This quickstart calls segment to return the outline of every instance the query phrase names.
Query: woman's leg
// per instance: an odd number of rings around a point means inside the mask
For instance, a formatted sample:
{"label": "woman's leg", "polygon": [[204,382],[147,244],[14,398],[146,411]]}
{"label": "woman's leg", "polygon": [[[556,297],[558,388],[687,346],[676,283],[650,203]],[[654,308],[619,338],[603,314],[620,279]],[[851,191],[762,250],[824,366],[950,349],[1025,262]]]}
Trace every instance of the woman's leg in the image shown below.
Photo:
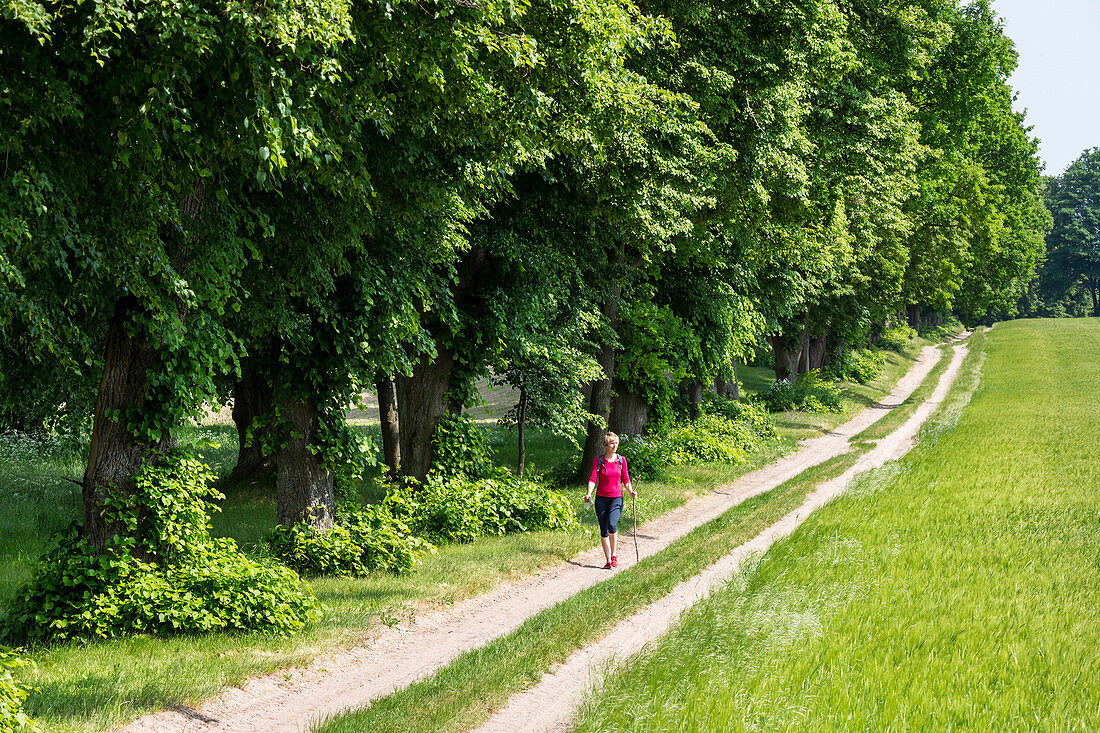
{"label": "woman's leg", "polygon": [[617,533],[609,532],[607,540],[607,545],[610,547],[605,547],[605,554],[607,554],[609,561],[611,557],[616,555],[616,551]]}

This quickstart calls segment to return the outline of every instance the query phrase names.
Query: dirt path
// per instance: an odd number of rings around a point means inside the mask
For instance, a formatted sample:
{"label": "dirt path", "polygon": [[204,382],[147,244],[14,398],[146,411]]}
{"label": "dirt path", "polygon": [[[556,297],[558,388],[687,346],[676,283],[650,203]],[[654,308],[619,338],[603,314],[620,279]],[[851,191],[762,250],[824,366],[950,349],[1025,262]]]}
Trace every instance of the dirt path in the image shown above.
{"label": "dirt path", "polygon": [[[379,628],[370,643],[352,649],[326,653],[288,679],[282,672],[249,680],[206,701],[199,710],[181,707],[143,716],[121,730],[131,733],[186,733],[190,731],[227,731],[276,733],[305,730],[318,719],[363,706],[434,672],[456,657],[516,629],[527,618],[611,576],[602,569],[603,553],[596,547],[559,566],[455,604],[452,608],[427,613],[404,625]],[[885,401],[866,409],[832,432],[804,442],[796,452],[643,525],[640,535],[642,558],[657,553],[682,536],[748,498],[766,492],[806,470],[848,450],[848,439],[865,429],[902,402],[917,388],[940,357],[940,350],[928,346]],[[631,552],[619,559],[623,570],[634,563]]]}
{"label": "dirt path", "polygon": [[919,428],[945,397],[967,352],[966,345],[957,345],[952,360],[933,393],[902,426],[885,438],[841,475],[821,484],[800,507],[695,576],[679,584],[667,595],[623,621],[601,640],[575,652],[557,668],[544,676],[536,685],[516,695],[484,725],[476,733],[509,733],[513,731],[565,731],[571,726],[576,710],[589,690],[600,687],[600,674],[618,660],[624,660],[665,634],[681,614],[728,580],[749,557],[763,553],[775,542],[789,535],[815,510],[842,493],[857,475],[902,457],[914,445]]}

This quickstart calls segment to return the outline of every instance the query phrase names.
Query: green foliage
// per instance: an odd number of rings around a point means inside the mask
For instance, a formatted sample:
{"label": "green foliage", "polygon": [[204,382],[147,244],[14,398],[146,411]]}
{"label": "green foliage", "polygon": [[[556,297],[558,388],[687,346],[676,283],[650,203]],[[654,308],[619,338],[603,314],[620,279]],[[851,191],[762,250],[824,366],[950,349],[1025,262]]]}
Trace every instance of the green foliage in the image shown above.
{"label": "green foliage", "polygon": [[544,529],[553,530],[568,529],[578,526],[575,511],[568,498],[538,482],[513,478],[505,473],[493,478],[473,479],[459,476],[433,477],[421,485],[411,483],[393,490],[387,495],[384,504],[394,517],[403,522],[415,533],[440,542],[470,542],[482,536]]}
{"label": "green foliage", "polygon": [[920,337],[934,343],[938,343],[946,340],[958,334],[963,331],[963,326],[956,316],[950,315],[945,318],[941,319],[939,323],[935,325],[926,325],[922,324],[918,331]]}
{"label": "green foliage", "polygon": [[15,680],[14,673],[21,669],[34,667],[33,662],[12,651],[0,649],[0,733],[36,730],[34,723],[23,710],[23,704],[31,688]]}
{"label": "green foliage", "polygon": [[847,380],[866,384],[879,376],[886,364],[886,357],[883,352],[864,348],[862,349],[845,349],[839,359],[822,370],[825,377],[836,380]]}
{"label": "green foliage", "polygon": [[446,415],[440,418],[433,441],[435,456],[433,467],[433,474],[442,478],[465,478],[476,479],[488,476],[493,470],[493,451],[489,437],[471,418],[461,415]]}
{"label": "green foliage", "polygon": [[631,478],[650,479],[662,477],[667,466],[697,463],[723,463],[736,464],[744,462],[748,455],[760,449],[765,441],[777,435],[771,418],[761,406],[751,403],[741,403],[716,397],[704,405],[704,414],[696,420],[679,420],[656,435],[622,440],[619,451],[626,457]]}
{"label": "green foliage", "polygon": [[899,353],[902,353],[910,341],[918,336],[916,331],[905,323],[899,323],[883,329],[874,341],[877,345],[883,349],[889,349]]}
{"label": "green foliage", "polygon": [[337,507],[334,526],[327,531],[302,522],[289,529],[281,525],[275,527],[267,538],[272,552],[284,563],[298,571],[318,575],[345,576],[364,576],[373,571],[406,572],[414,570],[423,556],[436,551],[432,544],[412,534],[407,526],[393,517],[386,508],[378,505],[360,506],[344,504]]}
{"label": "green foliage", "polygon": [[840,399],[841,395],[839,388],[835,384],[821,379],[815,370],[798,375],[794,383],[786,380],[774,382],[767,391],[759,394],[755,397],[770,412],[802,411],[807,412],[816,412],[839,411],[841,407]]}
{"label": "green foliage", "polygon": [[112,637],[133,633],[171,634],[223,629],[295,632],[312,619],[317,607],[312,591],[288,568],[244,557],[232,539],[210,537],[208,513],[222,496],[210,486],[210,469],[191,456],[178,453],[164,456],[157,464],[149,464],[135,477],[135,493],[126,499],[109,498],[106,512],[109,522],[121,528],[101,555],[94,552],[74,525],[59,538],[58,546],[43,559],[33,579],[20,591],[4,616],[4,635],[11,639],[38,641]]}

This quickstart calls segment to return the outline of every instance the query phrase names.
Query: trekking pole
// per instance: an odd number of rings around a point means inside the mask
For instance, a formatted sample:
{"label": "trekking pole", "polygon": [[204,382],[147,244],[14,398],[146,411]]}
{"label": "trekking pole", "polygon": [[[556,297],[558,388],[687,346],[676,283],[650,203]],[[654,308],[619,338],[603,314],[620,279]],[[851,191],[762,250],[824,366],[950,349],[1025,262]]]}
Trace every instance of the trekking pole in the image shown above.
{"label": "trekking pole", "polygon": [[636,494],[632,494],[632,506],[634,543],[636,551],[636,563],[640,559],[639,555],[637,531],[636,501]]}

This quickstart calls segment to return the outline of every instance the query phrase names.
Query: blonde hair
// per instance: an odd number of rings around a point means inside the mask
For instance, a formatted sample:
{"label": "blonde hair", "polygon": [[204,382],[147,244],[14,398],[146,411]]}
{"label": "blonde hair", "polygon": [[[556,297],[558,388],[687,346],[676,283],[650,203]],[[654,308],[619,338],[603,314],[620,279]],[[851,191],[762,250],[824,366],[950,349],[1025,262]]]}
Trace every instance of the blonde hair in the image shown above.
{"label": "blonde hair", "polygon": [[618,439],[620,437],[616,433],[609,431],[604,435],[603,441],[605,447],[609,445],[612,438]]}

